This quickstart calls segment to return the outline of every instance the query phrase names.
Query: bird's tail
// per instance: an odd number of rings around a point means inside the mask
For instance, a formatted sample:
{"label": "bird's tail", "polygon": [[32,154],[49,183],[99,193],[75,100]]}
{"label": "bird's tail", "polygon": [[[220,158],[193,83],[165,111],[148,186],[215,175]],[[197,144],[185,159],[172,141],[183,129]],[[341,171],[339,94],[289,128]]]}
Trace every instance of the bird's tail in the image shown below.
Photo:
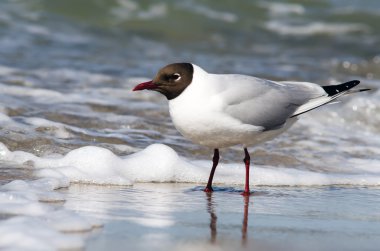
{"label": "bird's tail", "polygon": [[371,89],[362,89],[350,90],[354,87],[356,86],[361,82],[358,80],[353,80],[348,82],[337,85],[323,86],[321,87],[323,88],[327,95],[328,96],[324,96],[314,99],[298,108],[291,117],[294,117],[299,115],[317,108],[323,105],[330,103],[335,100],[339,97],[346,94],[351,94],[353,93],[367,91]]}

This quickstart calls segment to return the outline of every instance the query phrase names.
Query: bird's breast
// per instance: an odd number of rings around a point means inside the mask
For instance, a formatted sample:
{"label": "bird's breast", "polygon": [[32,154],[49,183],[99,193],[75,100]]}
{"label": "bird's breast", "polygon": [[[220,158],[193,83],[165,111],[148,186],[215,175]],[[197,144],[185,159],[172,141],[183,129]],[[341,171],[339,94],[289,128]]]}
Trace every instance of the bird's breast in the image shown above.
{"label": "bird's breast", "polygon": [[203,107],[198,105],[186,106],[169,104],[169,110],[174,125],[179,132],[186,138],[197,144],[215,148],[227,147],[239,144],[245,144],[248,138],[251,138],[260,133],[260,128],[253,125],[244,124],[220,111],[210,109],[210,107]]}

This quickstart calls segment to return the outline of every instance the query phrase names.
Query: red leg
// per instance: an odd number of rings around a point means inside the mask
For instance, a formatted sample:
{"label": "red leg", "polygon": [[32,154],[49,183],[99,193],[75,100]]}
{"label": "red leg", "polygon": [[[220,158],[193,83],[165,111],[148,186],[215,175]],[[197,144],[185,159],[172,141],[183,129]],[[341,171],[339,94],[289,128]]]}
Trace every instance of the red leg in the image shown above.
{"label": "red leg", "polygon": [[217,166],[219,161],[219,151],[218,149],[214,149],[213,164],[210,174],[208,182],[206,188],[203,190],[206,192],[211,192],[213,191],[212,186],[213,177]]}
{"label": "red leg", "polygon": [[249,176],[250,160],[250,156],[247,150],[247,148],[244,148],[245,157],[243,161],[244,161],[246,169],[245,184],[245,189],[242,195],[247,196],[251,195],[250,194],[249,185]]}

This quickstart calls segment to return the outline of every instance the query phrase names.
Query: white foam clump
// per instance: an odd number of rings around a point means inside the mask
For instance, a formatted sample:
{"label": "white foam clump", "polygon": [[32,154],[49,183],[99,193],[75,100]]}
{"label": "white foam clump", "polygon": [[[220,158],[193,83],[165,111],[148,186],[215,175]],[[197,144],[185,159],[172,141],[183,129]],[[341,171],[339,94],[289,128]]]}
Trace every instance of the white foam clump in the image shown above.
{"label": "white foam clump", "polygon": [[[89,146],[83,147],[73,150],[66,155],[60,158],[38,157],[29,153],[18,151],[10,152],[5,145],[0,143],[0,159],[13,162],[20,164],[27,162],[33,164],[37,171],[36,174],[40,177],[67,178],[72,182],[77,182],[99,184],[130,185],[136,182],[164,182],[175,181],[176,169],[174,166],[177,162],[181,162],[182,167],[186,168],[186,162],[180,161],[178,156],[174,150],[164,145],[155,144],[150,146],[143,151],[123,157],[118,157],[109,150],[99,147]],[[181,178],[179,181],[191,181],[191,175],[190,180]]]}
{"label": "white foam clump", "polygon": [[[210,173],[211,160],[197,161],[190,161],[180,157],[172,148],[161,144],[154,144],[137,153],[120,157],[108,150],[100,147],[88,146],[73,150],[63,157],[51,158],[37,157],[29,153],[15,151],[11,152],[5,146],[0,144],[0,159],[8,161],[14,161],[18,163],[33,162],[39,177],[59,179],[66,179],[70,182],[119,185],[131,185],[136,182],[181,182],[204,183]],[[283,186],[347,184],[356,185],[380,185],[380,170],[379,160],[370,160],[372,161],[356,162],[357,165],[366,165],[366,168],[349,168],[349,162],[342,162],[341,171],[348,165],[348,172],[330,173],[321,171],[317,172],[287,168],[252,165],[251,184],[256,185]],[[244,184],[245,167],[242,163],[226,164],[221,163],[218,167],[215,177],[215,183],[240,185]],[[367,168],[369,164],[373,168]]]}

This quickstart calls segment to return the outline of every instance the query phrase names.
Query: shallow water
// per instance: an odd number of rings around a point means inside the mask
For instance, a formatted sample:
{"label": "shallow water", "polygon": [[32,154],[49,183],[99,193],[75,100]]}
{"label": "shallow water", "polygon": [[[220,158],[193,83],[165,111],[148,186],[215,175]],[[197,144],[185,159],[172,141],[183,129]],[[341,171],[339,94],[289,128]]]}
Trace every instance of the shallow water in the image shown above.
{"label": "shallow water", "polygon": [[[36,247],[40,249],[75,248],[102,249],[109,245],[133,246],[137,249],[149,249],[158,242],[168,249],[222,249],[241,248],[242,221],[244,217],[244,199],[236,194],[244,185],[243,150],[239,147],[221,150],[222,161],[214,180],[221,189],[210,198],[195,188],[207,180],[212,150],[195,145],[183,138],[175,129],[168,115],[167,103],[162,96],[149,92],[131,93],[134,85],[152,78],[160,67],[175,61],[190,61],[213,73],[242,73],[275,80],[295,80],[315,82],[323,85],[357,79],[373,91],[344,97],[341,103],[327,106],[304,115],[289,131],[272,141],[250,149],[253,165],[251,182],[255,195],[250,198],[247,229],[247,244],[259,249],[276,249],[289,239],[289,248],[310,249],[310,243],[326,250],[332,248],[373,250],[378,244],[379,201],[380,169],[380,53],[380,1],[306,1],[293,2],[241,1],[237,4],[226,1],[139,1],[127,0],[97,1],[5,0],[0,3],[0,216],[0,247],[17,247],[14,237],[25,238],[25,248]],[[217,216],[216,245],[210,244],[210,218]]]}
{"label": "shallow water", "polygon": [[206,250],[215,248],[217,250],[248,250],[255,248],[262,250],[341,250],[375,250],[380,241],[380,213],[371,209],[380,206],[379,188],[355,187],[301,187],[295,188],[283,187],[279,188],[263,187],[255,189],[254,195],[249,198],[240,197],[240,192],[232,188],[216,188],[213,194],[205,194],[200,187],[192,184],[139,184],[129,188],[101,187],[77,185],[71,186],[65,193],[67,197],[65,208],[108,221],[101,234],[94,234],[88,241],[88,250],[102,250],[108,248],[115,250],[126,247],[136,250],[195,250]]}

